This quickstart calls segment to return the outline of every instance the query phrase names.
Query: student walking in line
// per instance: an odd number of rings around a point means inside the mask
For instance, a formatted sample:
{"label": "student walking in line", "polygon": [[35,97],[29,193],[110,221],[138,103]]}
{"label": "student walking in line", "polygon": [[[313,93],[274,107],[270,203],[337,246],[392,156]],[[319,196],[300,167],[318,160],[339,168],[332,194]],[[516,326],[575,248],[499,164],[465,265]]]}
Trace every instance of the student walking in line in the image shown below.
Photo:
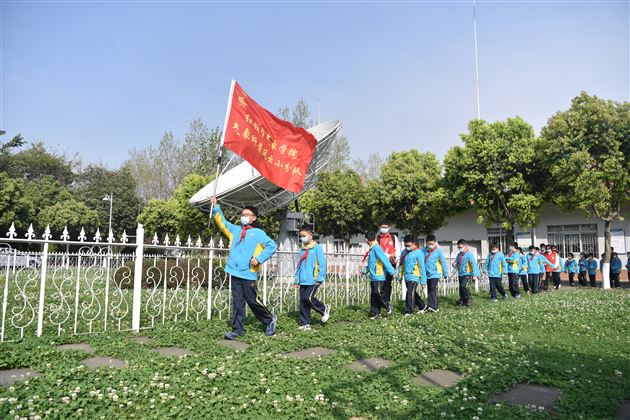
{"label": "student walking in line", "polygon": [[582,253],[581,251],[578,263],[579,270],[578,277],[578,281],[579,287],[586,287],[587,285],[587,267],[588,263],[586,255],[583,251]]}
{"label": "student walking in line", "polygon": [[[399,238],[394,234],[390,233],[390,226],[388,222],[382,222],[379,228],[379,232],[376,237],[377,242],[388,257],[390,262],[393,267],[396,267],[397,263],[397,257],[400,253]],[[382,287],[382,294],[383,300],[388,307],[388,311],[391,311],[391,306],[392,276],[386,272],[385,276],[385,280]]]}
{"label": "student walking in line", "polygon": [[621,270],[622,266],[622,262],[617,253],[613,252],[611,255],[610,268],[610,279],[611,287],[617,288],[621,287],[620,280]]}
{"label": "student walking in line", "polygon": [[568,258],[564,266],[564,272],[568,273],[569,282],[569,286],[575,286],[575,277],[579,270],[578,263],[575,258],[573,253],[569,253]]}
{"label": "student walking in line", "polygon": [[421,251],[424,258],[425,268],[427,275],[428,301],[428,312],[438,312],[438,296],[437,291],[439,280],[442,278],[447,279],[448,267],[443,252],[439,247],[435,235],[428,235],[425,239],[426,246]]}
{"label": "student walking in line", "polygon": [[259,299],[257,291],[257,283],[258,275],[261,265],[274,254],[277,248],[276,244],[263,230],[258,221],[258,212],[256,208],[251,206],[244,207],[241,212],[241,226],[234,225],[225,218],[215,198],[212,197],[213,219],[221,231],[229,240],[229,253],[225,268],[225,272],[231,275],[231,286],[233,306],[232,331],[225,334],[224,339],[233,340],[244,334],[245,304],[247,304],[255,316],[266,328],[266,335],[270,336],[275,334],[277,318]]}
{"label": "student walking in line", "polygon": [[365,239],[369,246],[369,250],[365,254],[363,261],[367,265],[364,265],[363,271],[369,273],[371,293],[370,297],[371,303],[371,315],[370,319],[373,320],[381,318],[381,309],[385,309],[389,315],[392,313],[392,307],[385,302],[383,298],[382,289],[385,279],[386,272],[396,278],[396,273],[387,256],[377,242],[375,233],[369,232],[365,234]]}
{"label": "student walking in line", "polygon": [[596,276],[596,274],[598,266],[597,260],[595,260],[593,254],[589,253],[587,257],[587,268],[588,276],[591,288],[592,287],[597,287]]}
{"label": "student walking in line", "polygon": [[469,292],[468,287],[469,280],[480,277],[480,271],[476,260],[473,254],[469,249],[467,243],[464,239],[460,239],[457,243],[458,250],[458,254],[454,261],[452,273],[457,272],[459,283],[459,294],[460,298],[457,304],[468,306],[473,302]]}
{"label": "student walking in line", "polygon": [[296,268],[295,279],[295,284],[299,287],[300,301],[300,325],[298,328],[303,331],[307,331],[311,329],[311,309],[313,309],[323,317],[321,319],[324,324],[329,319],[330,313],[330,307],[324,304],[317,299],[316,294],[319,287],[324,283],[326,276],[326,259],[322,248],[318,243],[313,240],[313,231],[310,226],[305,225],[300,228],[299,233],[301,248]]}
{"label": "student walking in line", "polygon": [[505,257],[507,264],[508,282],[508,286],[511,296],[516,299],[520,298],[519,278],[520,266],[520,259],[521,255],[518,249],[518,245],[516,242],[512,242],[509,246],[509,253]]}
{"label": "student walking in line", "polygon": [[406,293],[405,316],[411,316],[417,306],[419,313],[425,313],[427,306],[421,297],[418,293],[418,289],[419,285],[426,286],[426,275],[423,256],[411,235],[406,235],[403,240],[405,247],[400,256],[399,271],[398,275],[400,280],[404,279],[406,287]]}
{"label": "student walking in line", "polygon": [[503,287],[502,282],[502,276],[507,270],[507,263],[503,254],[498,249],[497,243],[490,243],[490,253],[486,259],[486,262],[484,272],[488,273],[490,285],[490,297],[493,302],[497,302],[497,291],[502,295],[503,301],[509,298]]}
{"label": "student walking in line", "polygon": [[531,292],[529,285],[527,268],[528,270],[527,261],[527,256],[521,247],[519,247],[518,250],[520,254],[519,267],[519,277],[524,289],[525,293],[529,295]]}
{"label": "student walking in line", "polygon": [[[548,289],[548,281],[550,276],[552,280],[554,287],[556,290],[560,289],[561,285],[560,281],[561,259],[557,252],[555,246],[547,245],[546,250],[544,256],[550,263],[550,265],[546,265],[545,269],[546,273],[545,283],[543,285],[543,289],[546,290]],[[549,273],[549,276],[546,274]]]}

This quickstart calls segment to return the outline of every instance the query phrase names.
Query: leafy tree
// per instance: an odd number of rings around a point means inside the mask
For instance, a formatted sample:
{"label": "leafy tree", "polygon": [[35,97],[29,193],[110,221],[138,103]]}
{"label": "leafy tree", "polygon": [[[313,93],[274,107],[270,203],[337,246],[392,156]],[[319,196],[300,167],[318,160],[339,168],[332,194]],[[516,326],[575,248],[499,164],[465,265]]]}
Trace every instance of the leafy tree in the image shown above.
{"label": "leafy tree", "polygon": [[357,159],[353,160],[352,165],[352,169],[356,171],[364,180],[369,181],[375,180],[379,178],[381,173],[381,168],[383,164],[383,160],[378,153],[373,153],[369,155],[367,160]]}
{"label": "leafy tree", "polygon": [[125,229],[128,234],[136,230],[136,219],[142,204],[136,193],[136,185],[128,167],[124,166],[116,170],[112,170],[100,165],[90,165],[77,175],[77,180],[73,190],[77,200],[83,202],[98,213],[101,230],[107,234],[108,228],[110,202],[102,200],[106,196],[113,195],[112,229],[115,234],[120,235]]}
{"label": "leafy tree", "polygon": [[147,236],[157,233],[161,240],[166,233],[174,239],[178,229],[176,216],[178,204],[176,199],[163,200],[159,199],[153,199],[146,205],[141,213],[138,217],[138,222],[143,224]]}
{"label": "leafy tree", "polygon": [[13,222],[17,230],[26,230],[33,219],[34,211],[32,202],[27,195],[25,183],[23,180],[12,178],[5,173],[0,172],[0,233],[3,237]]}
{"label": "leafy tree", "polygon": [[182,147],[182,154],[184,159],[181,163],[184,167],[184,175],[192,173],[210,175],[215,173],[218,156],[218,146],[220,142],[222,133],[218,127],[210,131],[207,126],[199,119],[192,122],[186,135]]}
{"label": "leafy tree", "polygon": [[177,223],[177,231],[184,240],[189,234],[194,241],[199,235],[204,241],[208,239],[212,233],[208,226],[208,215],[203,213],[197,208],[191,205],[189,201],[192,196],[204,186],[210,182],[211,177],[194,174],[190,174],[185,178],[183,183],[175,190],[174,195],[177,205],[175,211],[175,216]]}
{"label": "leafy tree", "polygon": [[434,154],[430,152],[422,153],[413,149],[405,152],[395,152],[391,154],[381,168],[381,179],[369,183],[369,203],[376,221],[386,220],[400,228],[407,229],[416,238],[423,234],[431,233],[442,226],[447,216],[446,205],[447,194],[441,184],[442,180],[442,169],[440,163]]}
{"label": "leafy tree", "polygon": [[[87,240],[91,241],[99,223],[98,213],[83,203],[71,198],[66,200],[58,202],[43,209],[39,215],[40,222],[42,226],[50,225],[51,231],[57,240],[66,225],[72,240],[76,240],[82,227],[85,229]],[[101,232],[103,238],[107,237],[107,232]]]}
{"label": "leafy tree", "polygon": [[609,267],[611,252],[611,225],[614,220],[623,220],[622,210],[630,204],[630,102],[617,102],[598,98],[583,92],[573,100],[571,107],[552,116],[541,132],[540,151],[551,179],[547,190],[553,203],[570,212],[577,208],[604,221],[605,254],[603,272],[603,288],[610,288]]}
{"label": "leafy tree", "polygon": [[5,150],[2,159],[0,159],[0,170],[5,172],[15,178],[20,178],[26,181],[36,180],[48,175],[64,186],[70,185],[73,180],[73,171],[78,167],[79,163],[77,160],[69,160],[64,155],[55,153],[48,151],[42,143],[34,143],[28,149],[21,150],[11,155],[7,151],[23,145],[23,141],[19,140]]}
{"label": "leafy tree", "polygon": [[72,194],[63,186],[50,175],[45,175],[40,178],[24,184],[25,196],[32,204],[34,212],[33,216],[35,224],[38,229],[44,229],[45,227],[39,216],[41,211],[45,208],[53,205],[58,202],[72,199]]}
{"label": "leafy tree", "polygon": [[294,125],[298,127],[304,128],[308,128],[316,125],[316,121],[311,118],[311,111],[309,106],[304,100],[300,99],[292,111],[287,107],[283,107],[278,111],[277,116],[282,119],[290,122]]}
{"label": "leafy tree", "polygon": [[505,229],[507,242],[513,242],[515,223],[524,228],[536,225],[538,221],[538,211],[543,202],[540,180],[537,179],[536,140],[532,126],[519,117],[491,123],[481,120],[471,120],[468,125],[468,133],[461,136],[465,147],[456,146],[450,150],[444,158],[445,180],[448,190],[452,193],[455,205],[461,207],[472,206],[479,214],[478,223],[488,226],[499,224]]}
{"label": "leafy tree", "polygon": [[311,201],[306,203],[305,210],[314,215],[317,231],[323,235],[333,235],[344,240],[348,243],[353,235],[363,232],[370,224],[369,215],[367,211],[367,202],[364,183],[356,172],[350,170],[345,172],[339,171],[321,173],[317,186],[311,194]]}

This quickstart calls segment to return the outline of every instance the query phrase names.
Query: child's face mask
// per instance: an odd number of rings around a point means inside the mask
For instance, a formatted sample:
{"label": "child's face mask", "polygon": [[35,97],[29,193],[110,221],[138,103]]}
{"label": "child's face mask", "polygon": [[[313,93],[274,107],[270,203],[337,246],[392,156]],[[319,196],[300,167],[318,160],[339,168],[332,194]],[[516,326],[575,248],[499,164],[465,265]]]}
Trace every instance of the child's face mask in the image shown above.
{"label": "child's face mask", "polygon": [[302,236],[300,236],[300,240],[302,244],[306,244],[310,243],[311,239],[310,236],[306,235]]}
{"label": "child's face mask", "polygon": [[383,234],[387,234],[389,231],[389,227],[381,227],[380,229],[380,233]]}
{"label": "child's face mask", "polygon": [[405,248],[408,251],[412,251],[413,249],[413,245],[406,245]]}

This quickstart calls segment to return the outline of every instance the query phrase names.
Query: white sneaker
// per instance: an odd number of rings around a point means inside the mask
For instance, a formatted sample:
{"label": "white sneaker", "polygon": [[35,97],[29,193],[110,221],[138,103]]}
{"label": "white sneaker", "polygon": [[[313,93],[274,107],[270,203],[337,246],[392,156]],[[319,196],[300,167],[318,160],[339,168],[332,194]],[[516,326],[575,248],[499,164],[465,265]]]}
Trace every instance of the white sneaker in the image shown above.
{"label": "white sneaker", "polygon": [[368,319],[372,320],[376,320],[381,318],[381,315],[380,314],[376,314],[372,316]]}
{"label": "white sneaker", "polygon": [[307,331],[311,330],[311,326],[308,324],[306,325],[302,325],[297,328],[302,331]]}
{"label": "white sneaker", "polygon": [[424,314],[427,310],[428,307],[426,306],[422,309],[420,309],[416,312],[419,314]]}
{"label": "white sneaker", "polygon": [[439,310],[440,309],[436,308],[435,309],[431,307],[428,307],[428,311],[434,313],[438,312]]}
{"label": "white sneaker", "polygon": [[404,316],[407,317],[413,315],[410,313],[405,313]]}
{"label": "white sneaker", "polygon": [[325,305],[325,309],[321,319],[322,323],[326,323],[328,321],[330,314],[330,307],[329,305]]}
{"label": "white sneaker", "polygon": [[392,314],[393,312],[393,306],[390,302],[390,304],[388,304],[387,310],[387,314]]}

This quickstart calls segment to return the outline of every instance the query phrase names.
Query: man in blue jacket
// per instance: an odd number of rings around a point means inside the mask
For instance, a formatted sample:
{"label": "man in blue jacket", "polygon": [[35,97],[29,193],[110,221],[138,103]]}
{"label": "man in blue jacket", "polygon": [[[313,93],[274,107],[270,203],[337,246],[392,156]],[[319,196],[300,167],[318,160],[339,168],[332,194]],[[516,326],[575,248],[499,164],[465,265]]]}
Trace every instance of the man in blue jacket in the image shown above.
{"label": "man in blue jacket", "polygon": [[520,259],[521,255],[517,248],[518,248],[518,244],[516,242],[512,242],[509,246],[509,252],[505,259],[507,263],[508,283],[510,293],[512,297],[517,299],[520,298],[519,278],[520,266]]}
{"label": "man in blue jacket", "polygon": [[393,310],[391,305],[384,301],[382,291],[383,285],[386,278],[385,274],[393,275],[393,279],[397,277],[395,269],[392,266],[388,257],[376,241],[376,236],[374,232],[369,232],[365,234],[366,241],[370,247],[364,256],[363,263],[367,263],[362,270],[369,273],[371,292],[371,320],[379,319],[381,316],[381,308],[386,309],[388,314],[391,314]]}
{"label": "man in blue jacket", "polygon": [[503,254],[499,250],[497,244],[491,243],[489,247],[490,249],[490,253],[486,259],[484,272],[488,273],[489,279],[491,300],[495,303],[497,300],[497,291],[502,295],[503,301],[508,298],[507,294],[504,289],[502,283],[502,276],[507,270],[507,263]]}
{"label": "man in blue jacket", "polygon": [[405,316],[412,315],[416,305],[420,313],[424,313],[427,307],[425,303],[417,292],[419,284],[426,285],[426,276],[423,256],[422,255],[411,235],[406,235],[403,239],[404,245],[404,249],[401,254],[399,265],[399,279],[404,279],[406,287],[406,295]]}
{"label": "man in blue jacket", "polygon": [[302,246],[298,259],[295,276],[295,284],[299,287],[300,293],[300,330],[307,331],[311,329],[311,309],[313,309],[322,315],[322,322],[325,323],[329,319],[330,311],[329,306],[325,305],[317,299],[315,295],[320,285],[325,281],[326,275],[326,259],[321,246],[313,240],[313,231],[310,226],[305,225],[300,228],[299,234],[300,242]]}
{"label": "man in blue jacket", "polygon": [[468,289],[468,283],[471,278],[480,277],[480,273],[478,265],[473,253],[469,250],[467,242],[463,239],[460,239],[457,243],[458,250],[459,252],[453,263],[453,268],[452,273],[458,273],[459,287],[459,293],[460,299],[457,304],[468,306],[473,302]]}
{"label": "man in blue jacket", "polygon": [[225,268],[225,272],[231,275],[231,285],[233,305],[232,330],[224,335],[226,339],[233,340],[244,334],[245,303],[247,303],[252,312],[260,322],[266,326],[266,335],[270,336],[275,334],[277,318],[260,300],[257,293],[257,285],[258,273],[262,264],[274,254],[277,248],[276,244],[263,230],[257,219],[258,213],[257,208],[249,206],[242,209],[241,216],[241,226],[230,223],[224,216],[220,208],[216,203],[216,198],[212,198],[213,219],[224,235],[228,238],[230,251]]}
{"label": "man in blue jacket", "polygon": [[446,279],[448,274],[448,266],[444,257],[443,251],[439,247],[435,235],[428,235],[425,239],[426,246],[421,251],[423,255],[427,277],[428,299],[428,312],[438,312],[438,295],[437,291],[439,280],[442,278]]}

